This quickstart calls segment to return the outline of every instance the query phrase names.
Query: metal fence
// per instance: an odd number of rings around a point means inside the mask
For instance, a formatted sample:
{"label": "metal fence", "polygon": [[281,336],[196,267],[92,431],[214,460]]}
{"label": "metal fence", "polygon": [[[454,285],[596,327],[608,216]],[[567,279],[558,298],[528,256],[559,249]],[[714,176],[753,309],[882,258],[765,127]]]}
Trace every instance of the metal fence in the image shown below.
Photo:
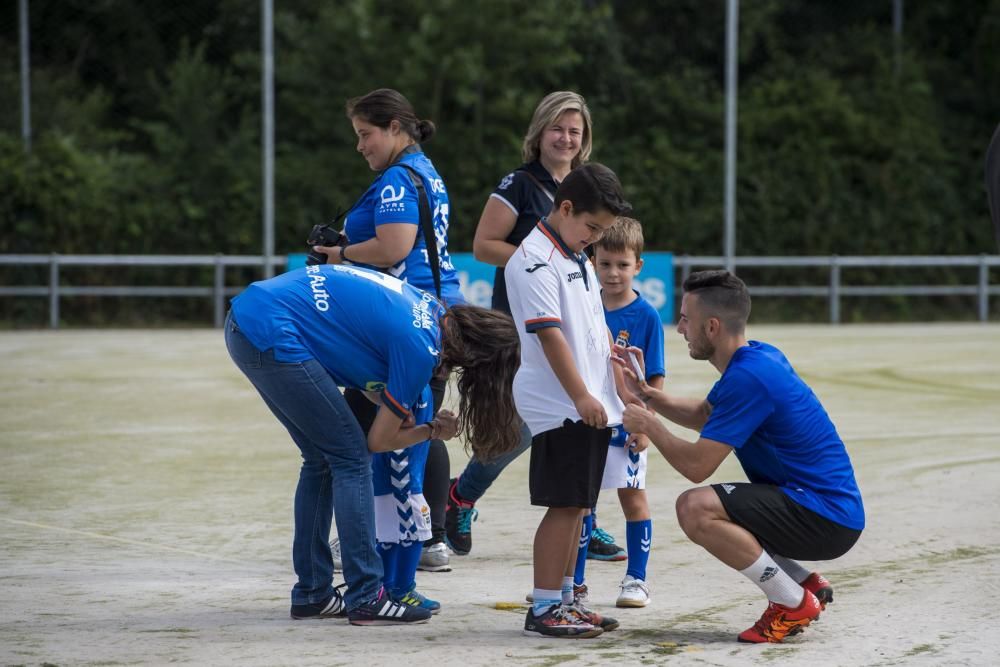
{"label": "metal fence", "polygon": [[[122,297],[204,297],[212,300],[214,325],[221,328],[225,315],[226,297],[239,293],[246,285],[230,286],[226,284],[226,267],[258,267],[264,275],[264,260],[263,256],[194,255],[95,255],[14,254],[0,256],[0,265],[49,266],[48,285],[18,286],[0,286],[0,297],[41,297],[49,300],[49,327],[59,329],[60,299],[78,296]],[[990,268],[1000,267],[1000,255],[962,256],[834,256],[807,256],[735,257],[735,268],[764,267],[773,268],[816,267],[829,269],[829,281],[823,285],[795,286],[751,286],[750,291],[754,297],[826,297],[829,305],[829,322],[837,324],[841,318],[841,298],[846,297],[966,295],[976,297],[978,320],[988,321],[991,296],[1000,295],[1000,285],[990,285]],[[90,266],[166,267],[175,266],[214,267],[212,284],[200,286],[61,286],[60,281],[61,267]],[[890,268],[938,267],[978,268],[978,279],[975,284],[850,286],[843,283],[843,271],[861,267]],[[716,268],[724,266],[726,257],[675,255],[675,267],[681,274],[679,284],[696,268]],[[286,264],[286,256],[273,256],[270,260],[271,268],[281,270]]]}

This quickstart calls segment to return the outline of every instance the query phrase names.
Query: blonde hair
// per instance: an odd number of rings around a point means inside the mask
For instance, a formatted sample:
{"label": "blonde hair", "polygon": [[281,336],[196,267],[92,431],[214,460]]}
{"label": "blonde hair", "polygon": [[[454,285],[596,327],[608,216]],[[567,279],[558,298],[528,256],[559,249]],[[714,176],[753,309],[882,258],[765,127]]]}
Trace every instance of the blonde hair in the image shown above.
{"label": "blonde hair", "polygon": [[618,217],[615,222],[602,236],[596,243],[596,247],[603,249],[609,252],[624,252],[629,251],[634,252],[637,261],[641,259],[644,243],[644,239],[641,224],[635,219],[628,217]]}
{"label": "blonde hair", "polygon": [[580,150],[571,163],[571,167],[575,168],[588,160],[592,149],[592,123],[589,109],[584,98],[577,93],[569,91],[558,91],[549,94],[539,103],[535,110],[523,143],[522,151],[523,159],[526,163],[538,160],[540,155],[540,143],[542,134],[550,127],[555,124],[562,114],[568,111],[575,111],[581,114],[583,121],[583,133]]}

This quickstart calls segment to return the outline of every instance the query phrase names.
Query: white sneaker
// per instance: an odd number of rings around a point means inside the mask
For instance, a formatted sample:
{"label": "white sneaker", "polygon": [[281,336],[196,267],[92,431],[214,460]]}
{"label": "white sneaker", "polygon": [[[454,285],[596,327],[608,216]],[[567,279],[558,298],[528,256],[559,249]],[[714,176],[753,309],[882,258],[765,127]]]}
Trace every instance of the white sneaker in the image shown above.
{"label": "white sneaker", "polygon": [[620,592],[616,602],[616,607],[645,607],[649,602],[649,588],[645,581],[626,575],[620,586]]}
{"label": "white sneaker", "polygon": [[329,542],[333,559],[333,572],[342,572],[342,563],[340,542],[339,537],[335,537]]}
{"label": "white sneaker", "polygon": [[418,570],[430,572],[447,572],[451,571],[450,562],[450,551],[444,542],[439,542],[430,546],[424,547],[422,551],[418,566]]}

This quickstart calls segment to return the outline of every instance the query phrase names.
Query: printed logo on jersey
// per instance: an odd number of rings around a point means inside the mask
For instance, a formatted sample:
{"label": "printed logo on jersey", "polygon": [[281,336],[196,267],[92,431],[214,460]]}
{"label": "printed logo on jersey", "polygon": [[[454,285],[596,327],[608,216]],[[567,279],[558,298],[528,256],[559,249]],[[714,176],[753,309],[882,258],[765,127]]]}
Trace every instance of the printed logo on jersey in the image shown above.
{"label": "printed logo on jersey", "polygon": [[730,484],[723,483],[721,486],[724,491],[729,495],[734,491],[736,487],[734,485]]}
{"label": "printed logo on jersey", "polygon": [[575,279],[583,279],[583,273],[580,271],[577,271],[567,274],[568,283],[572,283]]}
{"label": "printed logo on jersey", "polygon": [[499,185],[497,189],[500,190],[505,190],[512,184],[514,177],[514,173],[510,173],[503,178]]}
{"label": "printed logo on jersey", "polygon": [[365,391],[374,392],[380,392],[386,388],[386,383],[379,381],[368,381],[365,385]]}
{"label": "printed logo on jersey", "polygon": [[380,191],[380,201],[379,214],[394,213],[401,213],[406,211],[406,203],[402,201],[406,193],[405,187],[401,185],[396,189],[391,185],[387,185]]}
{"label": "printed logo on jersey", "polygon": [[325,288],[326,276],[322,275],[319,265],[310,265],[305,269],[310,281],[310,286],[316,309],[321,312],[325,312],[329,310],[329,303],[330,295]]}
{"label": "printed logo on jersey", "polygon": [[435,299],[427,293],[423,293],[421,300],[413,306],[411,310],[412,318],[412,325],[416,328],[421,328],[427,330],[431,329],[433,325],[433,317],[430,311],[430,305]]}
{"label": "printed logo on jersey", "polygon": [[445,192],[444,184],[442,179],[438,178],[430,180],[432,192],[440,194]]}
{"label": "printed logo on jersey", "polygon": [[544,263],[537,263],[532,266],[533,267],[527,268],[526,267],[525,271],[530,274],[547,265]]}
{"label": "printed logo on jersey", "polygon": [[630,331],[623,329],[618,332],[618,333],[615,339],[615,344],[624,347],[628,347],[630,338]]}

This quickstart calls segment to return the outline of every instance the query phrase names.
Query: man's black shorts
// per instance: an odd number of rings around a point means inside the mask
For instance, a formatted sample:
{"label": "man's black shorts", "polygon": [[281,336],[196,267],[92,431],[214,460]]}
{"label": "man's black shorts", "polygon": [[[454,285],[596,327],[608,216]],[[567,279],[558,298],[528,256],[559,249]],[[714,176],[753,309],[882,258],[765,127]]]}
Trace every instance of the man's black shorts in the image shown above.
{"label": "man's black shorts", "polygon": [[596,504],[601,485],[611,433],[611,428],[598,429],[588,426],[582,422],[572,422],[567,419],[561,427],[533,436],[530,459],[529,486],[532,506],[590,508]]}
{"label": "man's black shorts", "polygon": [[845,554],[856,542],[862,531],[848,528],[830,520],[802,506],[791,499],[776,486],[764,484],[738,483],[712,484],[731,521],[751,532],[770,553],[796,560],[832,560]]}

